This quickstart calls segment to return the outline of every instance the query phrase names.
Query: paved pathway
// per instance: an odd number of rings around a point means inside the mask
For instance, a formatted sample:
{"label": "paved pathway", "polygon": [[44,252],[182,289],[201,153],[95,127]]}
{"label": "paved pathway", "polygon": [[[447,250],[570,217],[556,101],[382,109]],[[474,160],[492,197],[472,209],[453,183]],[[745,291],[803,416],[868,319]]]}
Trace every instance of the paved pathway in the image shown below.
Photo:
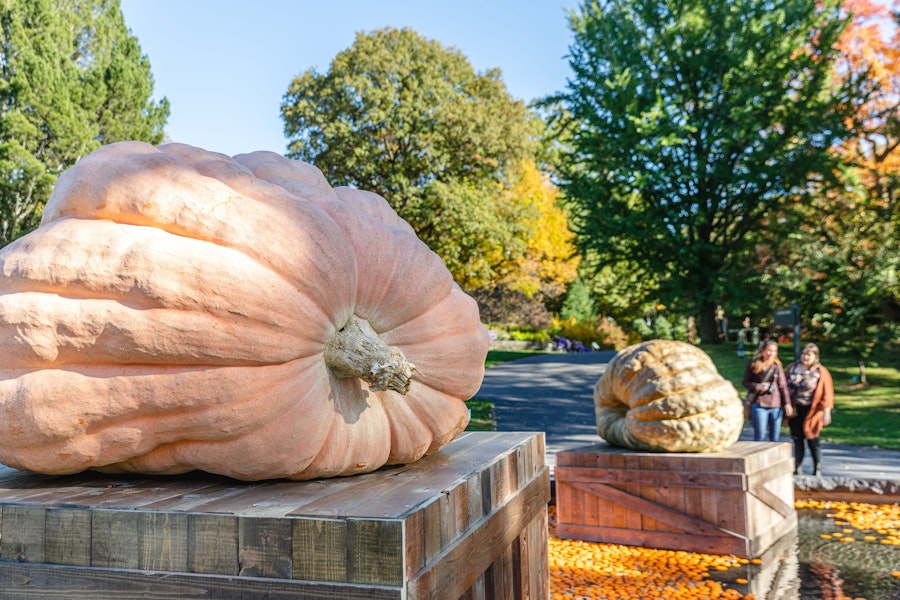
{"label": "paved pathway", "polygon": [[[487,370],[482,386],[477,396],[494,402],[498,431],[542,431],[546,433],[547,463],[555,466],[554,455],[558,451],[604,442],[596,433],[593,400],[593,387],[615,352],[600,352],[538,355],[496,365]],[[822,476],[834,479],[855,479],[894,482],[900,489],[900,451],[823,442]],[[753,439],[748,425],[743,431],[741,439]],[[808,457],[802,471],[811,469]],[[841,416],[837,410],[834,415],[838,420]],[[790,442],[790,437],[782,437],[783,441]]]}

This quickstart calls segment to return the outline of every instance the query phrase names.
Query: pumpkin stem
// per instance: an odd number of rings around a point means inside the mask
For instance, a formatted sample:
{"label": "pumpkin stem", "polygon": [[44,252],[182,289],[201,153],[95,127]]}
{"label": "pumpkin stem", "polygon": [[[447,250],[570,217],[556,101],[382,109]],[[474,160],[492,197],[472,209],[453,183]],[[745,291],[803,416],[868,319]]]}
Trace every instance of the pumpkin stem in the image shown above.
{"label": "pumpkin stem", "polygon": [[404,394],[408,392],[415,367],[398,348],[389,346],[378,337],[378,335],[367,321],[354,315],[335,335],[325,348],[325,361],[337,378],[360,378],[367,382],[373,391],[383,391],[388,389]]}

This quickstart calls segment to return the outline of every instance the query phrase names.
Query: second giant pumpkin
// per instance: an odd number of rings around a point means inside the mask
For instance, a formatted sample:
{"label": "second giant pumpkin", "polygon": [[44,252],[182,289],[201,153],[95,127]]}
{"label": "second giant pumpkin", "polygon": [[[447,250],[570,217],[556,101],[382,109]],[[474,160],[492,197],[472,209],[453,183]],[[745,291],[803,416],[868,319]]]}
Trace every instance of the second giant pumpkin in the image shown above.
{"label": "second giant pumpkin", "polygon": [[17,468],[58,475],[85,470],[171,474],[197,469],[247,480],[274,478],[307,479],[372,471],[382,465],[414,461],[450,442],[467,424],[466,400],[479,389],[489,340],[473,300],[457,287],[443,264],[379,195],[348,188],[332,188],[316,168],[266,151],[231,157],[180,144],[157,146],[124,141],[98,149],[60,177],[38,229],[0,251],[0,462]]}
{"label": "second giant pumpkin", "polygon": [[650,340],[624,349],[614,356],[594,388],[595,409],[598,434],[611,444],[644,451],[663,452],[712,452],[722,450],[738,440],[743,426],[743,408],[735,386],[719,374],[713,362],[704,351],[691,344],[672,340]]}

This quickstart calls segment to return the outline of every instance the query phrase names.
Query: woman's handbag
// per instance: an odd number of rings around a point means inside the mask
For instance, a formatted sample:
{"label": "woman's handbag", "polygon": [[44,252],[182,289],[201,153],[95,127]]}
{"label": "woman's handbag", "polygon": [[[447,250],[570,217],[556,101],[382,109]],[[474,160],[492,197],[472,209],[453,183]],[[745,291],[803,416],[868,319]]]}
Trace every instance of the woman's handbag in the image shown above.
{"label": "woman's handbag", "polygon": [[748,392],[748,393],[744,400],[744,416],[745,420],[751,419],[751,406],[756,400],[757,392]]}
{"label": "woman's handbag", "polygon": [[[759,392],[749,391],[744,400],[744,419],[751,419],[751,406],[756,400]],[[773,383],[769,381],[770,377],[774,374],[775,366],[773,365],[768,370],[762,382],[763,383],[769,383],[769,390],[771,390]]]}

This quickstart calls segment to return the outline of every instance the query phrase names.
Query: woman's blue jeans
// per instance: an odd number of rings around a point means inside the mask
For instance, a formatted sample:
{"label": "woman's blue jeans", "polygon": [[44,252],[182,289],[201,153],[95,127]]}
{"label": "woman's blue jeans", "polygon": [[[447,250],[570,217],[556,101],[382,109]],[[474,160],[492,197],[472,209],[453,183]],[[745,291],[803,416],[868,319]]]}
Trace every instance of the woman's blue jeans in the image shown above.
{"label": "woman's blue jeans", "polygon": [[751,404],[751,420],[753,428],[753,436],[754,441],[764,441],[766,440],[776,442],[780,441],[780,433],[783,416],[783,411],[782,407],[770,408],[761,407],[758,403]]}

